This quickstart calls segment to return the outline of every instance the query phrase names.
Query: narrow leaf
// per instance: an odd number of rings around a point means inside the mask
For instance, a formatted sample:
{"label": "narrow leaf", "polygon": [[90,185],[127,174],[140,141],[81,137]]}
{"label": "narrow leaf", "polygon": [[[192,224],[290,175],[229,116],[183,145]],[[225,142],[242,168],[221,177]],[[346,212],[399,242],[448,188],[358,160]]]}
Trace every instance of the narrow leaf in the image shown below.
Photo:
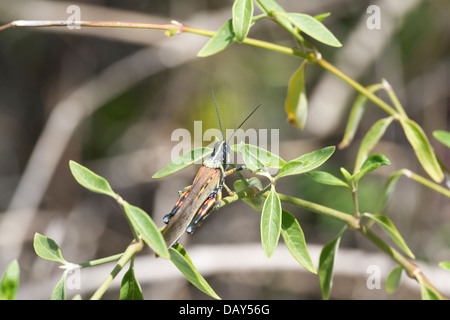
{"label": "narrow leaf", "polygon": [[357,182],[364,175],[376,169],[381,166],[385,165],[389,165],[391,164],[389,159],[383,155],[381,154],[373,154],[366,159],[362,165],[360,171],[356,173],[355,180]]}
{"label": "narrow leaf", "polygon": [[324,163],[334,152],[335,148],[334,146],[330,146],[319,150],[317,150],[290,161],[283,166],[275,178],[275,180],[285,176],[299,174],[310,171],[318,167]]}
{"label": "narrow leaf", "polygon": [[327,300],[329,299],[332,286],[333,273],[334,265],[338,250],[340,242],[341,237],[345,229],[344,227],[335,238],[330,242],[324,246],[320,254],[318,272],[322,295],[323,300]]}
{"label": "narrow leaf", "polygon": [[307,117],[307,101],[304,76],[305,68],[308,60],[304,60],[298,69],[294,73],[291,77],[288,84],[287,96],[285,102],[285,108],[287,113],[288,121],[292,124],[296,126],[300,129],[303,129],[305,125]]}
{"label": "narrow leaf", "polygon": [[275,250],[278,243],[279,238],[281,231],[281,219],[282,221],[281,203],[278,195],[275,190],[274,186],[272,184],[269,194],[266,199],[262,210],[261,221],[261,240],[264,251],[267,257],[271,258]]}
{"label": "narrow leaf", "polygon": [[241,142],[236,145],[232,145],[230,148],[241,155],[244,162],[248,170],[252,171],[256,171],[260,169],[266,168],[275,168],[279,169],[287,163],[278,156],[262,148],[252,145]]}
{"label": "narrow leaf", "polygon": [[414,259],[415,257],[403,239],[395,226],[391,220],[387,217],[383,215],[377,214],[364,213],[363,215],[376,222],[394,242],[400,248],[410,257]]}
{"label": "narrow leaf", "polygon": [[276,14],[281,16],[287,19],[295,26],[300,29],[300,31],[325,44],[336,47],[341,47],[342,45],[329,29],[328,29],[319,21],[313,17],[309,15],[301,13],[295,13],[277,12]]}
{"label": "narrow leaf", "polygon": [[399,265],[397,265],[391,270],[386,279],[385,284],[385,289],[388,294],[390,294],[394,293],[397,289],[400,283],[401,276],[403,268]]}
{"label": "narrow leaf", "polygon": [[81,165],[71,160],[69,163],[72,174],[79,184],[93,192],[104,194],[110,196],[114,198],[117,196],[110,186],[107,180]]}
{"label": "narrow leaf", "polygon": [[191,150],[191,151],[187,152],[178,158],[156,173],[151,178],[160,178],[172,174],[185,168],[192,164],[193,164],[207,156],[212,153],[213,149],[205,147],[197,148]]}
{"label": "narrow leaf", "polygon": [[169,249],[170,255],[170,259],[186,278],[189,281],[196,287],[203,292],[208,295],[216,299],[220,299],[220,298],[196,269],[193,264],[191,260],[184,249],[180,244],[177,244]]}
{"label": "narrow leaf", "polygon": [[439,263],[439,266],[445,269],[450,271],[450,261],[443,261]]}
{"label": "narrow leaf", "polygon": [[232,10],[232,19],[233,29],[236,36],[237,41],[242,42],[246,37],[249,31],[252,19],[253,13],[253,0],[235,0]]}
{"label": "narrow leaf", "polygon": [[146,212],[139,208],[135,206],[131,205],[124,201],[123,204],[124,209],[127,216],[134,228],[138,231],[145,243],[149,245],[151,249],[155,251],[156,254],[162,257],[166,258],[170,257],[163,237],[159,229],[154,222]]}
{"label": "narrow leaf", "polygon": [[384,189],[383,194],[379,202],[376,212],[377,214],[381,214],[383,212],[387,205],[390,199],[399,179],[402,175],[403,170],[399,170],[401,171],[394,172],[389,178]]}
{"label": "narrow leaf", "polygon": [[302,230],[298,222],[293,215],[286,211],[282,209],[282,228],[281,230],[284,241],[288,249],[294,258],[301,264],[309,271],[313,273],[317,272],[307,249],[305,238]]}
{"label": "narrow leaf", "polygon": [[386,130],[391,123],[394,118],[395,117],[391,116],[386,118],[378,120],[369,130],[364,137],[362,141],[356,158],[355,163],[354,174],[359,170],[371,151],[376,145],[384,134]]}
{"label": "narrow leaf", "polygon": [[34,238],[33,244],[35,252],[37,255],[44,259],[52,261],[56,261],[65,264],[69,263],[63,258],[60,248],[57,243],[53,240],[38,233],[35,233]]}
{"label": "narrow leaf", "polygon": [[240,199],[249,205],[257,211],[261,211],[264,203],[264,199],[260,197],[254,198],[251,197],[262,189],[262,184],[260,180],[255,177],[251,177],[253,178],[248,179],[249,186],[248,187],[240,180],[236,180],[234,183],[234,191],[238,193],[245,190],[248,196]]}
{"label": "narrow leaf", "polygon": [[312,172],[307,172],[306,175],[315,181],[320,183],[323,184],[335,186],[341,186],[349,188],[349,185],[345,182],[331,174],[327,172],[323,171],[310,171]]}
{"label": "narrow leaf", "polygon": [[[285,11],[276,1],[272,0],[256,0],[256,3],[261,10],[266,13],[270,16],[274,15],[277,12],[285,12]],[[276,18],[278,23],[284,28],[292,33],[296,33],[296,29],[288,19],[280,15],[279,14]]]}
{"label": "narrow leaf", "polygon": [[400,122],[407,138],[414,150],[418,159],[425,171],[429,174],[431,178],[437,182],[441,182],[444,176],[433,149],[421,127],[416,123],[409,119],[401,119]]}
{"label": "narrow leaf", "polygon": [[120,296],[119,300],[143,300],[143,296],[141,288],[135,276],[133,267],[130,264],[130,267],[128,271],[127,271],[122,279],[121,283]]}
{"label": "narrow leaf", "polygon": [[14,300],[16,296],[18,290],[20,277],[20,269],[19,264],[17,260],[13,260],[13,261],[9,263],[1,279],[0,288],[0,300]]}
{"label": "narrow leaf", "polygon": [[440,142],[449,148],[450,148],[450,132],[442,130],[437,130],[433,132],[433,136]]}
{"label": "narrow leaf", "polygon": [[232,21],[230,18],[217,32],[200,50],[197,55],[200,57],[205,57],[213,55],[223,50],[232,44],[235,40],[235,35],[233,29]]}
{"label": "narrow leaf", "polygon": [[[364,113],[368,100],[367,95],[359,94],[355,100],[352,107],[347,124],[344,135],[342,140],[338,146],[339,149],[342,149],[346,147],[352,142],[358,127],[361,119]],[[369,92],[373,93],[383,88],[382,84],[377,84],[366,87]]]}
{"label": "narrow leaf", "polygon": [[426,282],[424,281],[422,277],[419,277],[418,280],[421,290],[421,296],[422,300],[440,300],[440,299],[438,295],[434,290],[435,289],[430,288]]}
{"label": "narrow leaf", "polygon": [[66,282],[67,272],[69,271],[65,270],[60,280],[55,287],[53,291],[51,296],[51,300],[66,300]]}

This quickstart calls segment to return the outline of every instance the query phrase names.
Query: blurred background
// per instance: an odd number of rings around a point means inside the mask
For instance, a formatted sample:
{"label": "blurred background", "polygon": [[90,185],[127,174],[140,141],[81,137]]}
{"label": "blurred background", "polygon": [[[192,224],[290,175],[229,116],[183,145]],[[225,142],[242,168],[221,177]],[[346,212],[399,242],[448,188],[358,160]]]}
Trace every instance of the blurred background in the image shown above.
{"label": "blurred background", "polygon": [[[66,260],[79,263],[123,252],[132,238],[126,219],[113,199],[83,190],[71,176],[68,161],[74,160],[105,177],[123,198],[146,211],[162,227],[162,216],[170,211],[177,198],[177,190],[192,183],[198,164],[161,179],[151,179],[152,175],[171,161],[171,150],[179,141],[171,141],[172,132],[181,127],[193,132],[193,122],[201,119],[203,131],[218,127],[211,93],[214,89],[224,128],[235,128],[258,103],[264,106],[245,124],[246,128],[279,129],[280,155],[285,161],[329,145],[337,145],[341,140],[355,92],[345,83],[315,65],[307,65],[306,82],[310,110],[306,126],[302,132],[287,123],[284,108],[287,82],[302,60],[265,50],[237,44],[218,54],[207,58],[197,58],[196,53],[209,39],[188,33],[166,38],[163,31],[128,29],[84,28],[74,30],[54,28],[8,29],[0,32],[0,272],[16,257],[22,270],[18,299],[48,299],[62,274],[57,263],[42,260],[35,255],[32,243],[34,234],[38,232],[54,239],[60,246]],[[426,1],[414,0],[368,1],[348,0],[278,1],[288,11],[315,14],[331,12],[324,23],[344,45],[341,49],[317,45],[324,58],[365,86],[385,78],[390,82],[411,117],[422,126],[440,158],[450,166],[450,153],[430,135],[435,130],[449,130],[450,3],[446,0]],[[260,214],[242,202],[236,202],[212,214],[192,236],[184,236],[181,241],[200,272],[223,299],[321,299],[319,281],[292,258],[282,242],[272,259],[266,259],[260,244]],[[17,20],[65,20],[70,15],[66,10],[71,5],[80,6],[82,20],[101,20],[164,23],[176,20],[193,27],[216,30],[231,17],[232,1],[207,0],[97,1],[0,1],[0,24]],[[436,266],[439,261],[450,260],[450,199],[401,177],[386,213],[393,221],[416,256],[425,273],[444,294],[450,295],[450,273]],[[420,299],[419,286],[404,275],[398,292],[387,295],[384,289],[384,278],[395,264],[356,232],[347,232],[342,240],[335,267],[332,299]],[[386,155],[393,164],[374,172],[360,181],[360,211],[374,211],[387,178],[395,170],[406,168],[425,176],[398,123],[393,123],[375,151]],[[136,259],[136,273],[146,299],[203,299],[208,297],[189,284],[169,261],[155,258],[147,247]],[[351,196],[344,189],[321,186],[303,175],[286,179],[276,187],[278,191],[352,213]],[[342,226],[340,222],[288,205],[283,205],[301,223],[312,258],[317,265],[321,248],[335,236]],[[386,114],[369,104],[354,141],[347,149],[337,151],[322,168],[338,176],[340,166],[352,170],[360,140],[374,122]],[[86,300],[113,269],[113,263],[98,267],[84,269],[72,279],[74,289],[68,291],[68,299],[79,292]],[[272,21],[260,21],[251,30],[249,36],[288,46],[295,46],[290,36]],[[374,4],[380,7],[381,29],[369,30],[367,7]],[[381,285],[370,290],[367,283],[373,266],[380,271]],[[104,299],[117,299],[121,278],[119,274]],[[235,177],[229,177],[227,184],[231,187]]]}

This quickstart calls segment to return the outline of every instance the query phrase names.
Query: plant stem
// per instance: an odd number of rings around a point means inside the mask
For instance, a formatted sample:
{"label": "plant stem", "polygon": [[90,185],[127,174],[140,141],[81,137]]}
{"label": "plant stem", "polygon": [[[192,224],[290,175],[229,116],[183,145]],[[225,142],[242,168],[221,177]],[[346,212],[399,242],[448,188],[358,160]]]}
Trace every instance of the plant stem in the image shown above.
{"label": "plant stem", "polygon": [[133,241],[127,248],[119,260],[114,268],[108,276],[103,282],[93,295],[92,294],[91,300],[99,300],[103,295],[113,280],[116,276],[131,258],[133,258],[135,254],[142,250],[144,243],[142,240],[138,242]]}

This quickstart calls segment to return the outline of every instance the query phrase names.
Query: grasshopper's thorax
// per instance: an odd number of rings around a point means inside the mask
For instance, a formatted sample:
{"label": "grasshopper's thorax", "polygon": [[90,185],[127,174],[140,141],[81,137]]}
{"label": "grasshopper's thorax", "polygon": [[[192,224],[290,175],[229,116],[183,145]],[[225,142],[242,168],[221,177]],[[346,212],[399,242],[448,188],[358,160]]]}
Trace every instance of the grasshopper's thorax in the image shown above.
{"label": "grasshopper's thorax", "polygon": [[230,149],[226,142],[222,141],[223,142],[218,142],[214,145],[214,149],[211,155],[204,161],[204,165],[211,168],[222,168],[224,171],[230,162]]}

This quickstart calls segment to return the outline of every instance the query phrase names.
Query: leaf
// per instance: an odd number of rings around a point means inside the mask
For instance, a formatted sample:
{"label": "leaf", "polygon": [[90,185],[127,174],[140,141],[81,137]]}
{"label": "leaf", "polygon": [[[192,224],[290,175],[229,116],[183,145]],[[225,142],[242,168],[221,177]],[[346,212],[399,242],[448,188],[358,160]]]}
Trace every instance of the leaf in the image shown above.
{"label": "leaf", "polygon": [[304,235],[302,230],[298,222],[293,215],[286,211],[287,210],[282,210],[282,221],[281,230],[284,241],[288,249],[294,258],[301,264],[309,271],[313,273],[317,273],[314,265],[307,249]]}
{"label": "leaf", "polygon": [[330,242],[324,246],[320,254],[318,271],[320,284],[322,293],[322,300],[328,300],[329,298],[332,286],[333,272],[335,260],[339,246],[341,237],[345,229],[344,227],[335,238]]}
{"label": "leaf", "polygon": [[133,268],[131,264],[128,271],[127,271],[122,279],[121,283],[120,296],[119,300],[143,300],[143,296],[141,288],[135,276]]}
{"label": "leaf", "polygon": [[117,197],[116,193],[112,190],[107,180],[81,165],[71,160],[69,163],[72,174],[78,183],[87,189],[93,192],[104,194],[115,198]]}
{"label": "leaf", "polygon": [[364,137],[362,141],[356,158],[355,163],[354,173],[356,173],[361,167],[364,161],[367,159],[368,155],[375,146],[379,141],[394,118],[395,117],[391,116],[386,118],[378,120],[369,130]]}
{"label": "leaf", "polygon": [[407,138],[414,150],[418,159],[425,171],[429,174],[431,178],[437,182],[441,182],[444,176],[440,166],[438,162],[434,151],[421,127],[416,123],[409,119],[402,119],[401,117],[400,122]]}
{"label": "leaf", "polygon": [[449,132],[442,130],[437,130],[433,132],[433,136],[440,142],[449,148],[450,148],[450,132]]}
{"label": "leaf", "polygon": [[242,42],[246,37],[249,31],[252,19],[253,13],[253,0],[235,0],[232,10],[232,22],[234,33],[236,36],[237,41]]}
{"label": "leaf", "polygon": [[200,50],[197,55],[200,57],[205,57],[213,55],[223,50],[232,44],[235,40],[235,35],[233,29],[232,21],[230,18],[217,32]]}
{"label": "leaf", "polygon": [[37,255],[44,259],[52,261],[56,261],[65,264],[69,264],[63,257],[60,249],[57,243],[53,240],[38,233],[35,233],[34,238],[33,246],[35,251]]}
{"label": "leaf", "polygon": [[399,179],[402,175],[403,170],[399,170],[401,171],[394,172],[389,178],[384,189],[383,195],[382,196],[379,202],[376,212],[378,214],[382,213],[384,210],[386,206],[389,201]]}
{"label": "leaf", "polygon": [[196,287],[203,292],[216,299],[220,299],[220,298],[196,269],[193,264],[183,247],[179,244],[177,244],[169,249],[170,255],[170,259],[186,278],[189,281]]}
{"label": "leaf", "polygon": [[[352,107],[347,124],[344,135],[342,140],[338,146],[339,149],[342,149],[346,147],[352,142],[358,127],[361,119],[364,113],[368,100],[367,95],[359,94],[355,100]],[[377,84],[366,87],[367,90],[372,93],[383,88],[383,84]]]}
{"label": "leaf", "polygon": [[349,188],[349,185],[345,182],[331,174],[327,172],[321,171],[314,171],[310,172],[307,172],[306,175],[315,181],[320,183],[323,184],[335,186],[341,186]]}
{"label": "leaf", "polygon": [[370,156],[364,161],[364,162],[359,172],[357,172],[355,176],[355,180],[357,183],[359,179],[364,175],[374,170],[383,165],[389,165],[391,164],[389,159],[383,155],[381,154],[374,154]]}
{"label": "leaf", "polygon": [[306,94],[304,74],[306,63],[307,65],[307,60],[304,60],[298,69],[294,73],[291,77],[288,84],[287,96],[285,102],[285,108],[287,113],[288,121],[296,126],[300,129],[303,129],[305,125],[307,117],[307,110],[308,104]]}
{"label": "leaf", "polygon": [[387,217],[383,215],[377,214],[364,213],[363,216],[365,216],[377,223],[393,241],[400,248],[411,258],[414,259],[415,257],[414,255],[408,247],[395,226],[391,220]]}
{"label": "leaf", "polygon": [[342,45],[329,29],[328,29],[319,21],[313,17],[309,15],[301,13],[295,13],[277,12],[276,15],[282,16],[288,20],[301,31],[322,43],[335,47],[341,47]]}
{"label": "leaf", "polygon": [[342,174],[346,180],[349,186],[351,186],[353,182],[353,178],[351,174],[343,167],[341,167],[340,170]]}
{"label": "leaf", "polygon": [[166,258],[170,257],[165,241],[158,228],[154,222],[146,212],[139,208],[135,206],[131,205],[124,201],[123,204],[124,209],[127,216],[134,228],[138,231],[145,243],[149,245],[151,249],[155,251],[156,254],[162,257]]}
{"label": "leaf", "polygon": [[65,291],[67,272],[69,271],[65,270],[60,280],[55,287],[53,291],[51,296],[51,300],[66,300],[66,289]]}
{"label": "leaf", "polygon": [[271,168],[275,168],[279,169],[287,163],[278,156],[262,148],[252,145],[246,144],[242,142],[236,145],[232,145],[230,148],[241,155],[244,162],[248,170],[252,171],[256,171],[266,167]]}
{"label": "leaf", "polygon": [[330,146],[319,150],[317,150],[290,161],[284,165],[278,173],[274,180],[276,180],[282,177],[286,176],[299,174],[310,171],[318,167],[324,163],[334,152],[335,148],[334,146]]}
{"label": "leaf", "polygon": [[20,277],[20,269],[18,261],[15,259],[8,264],[3,275],[1,279],[0,288],[0,300],[14,300],[16,296],[18,290]]}
{"label": "leaf", "polygon": [[277,246],[281,231],[281,223],[282,219],[281,204],[279,197],[275,190],[273,184],[269,193],[266,199],[262,210],[261,221],[261,240],[263,248],[267,258],[271,258]]}
{"label": "leaf", "polygon": [[421,296],[422,300],[440,300],[439,296],[438,295],[434,290],[433,288],[430,288],[428,284],[424,281],[422,277],[418,277],[417,279],[420,285],[421,291]]}
{"label": "leaf", "polygon": [[260,197],[254,198],[251,197],[262,189],[262,185],[261,181],[257,178],[255,177],[251,177],[253,178],[248,179],[249,186],[247,188],[244,184],[242,180],[236,180],[234,183],[234,188],[235,192],[239,193],[240,192],[246,190],[248,197],[247,197],[240,199],[249,205],[254,209],[257,211],[261,211],[262,208],[264,203],[264,199]]}
{"label": "leaf", "polygon": [[[276,1],[272,0],[256,0],[256,3],[261,10],[271,16],[277,12],[285,12],[285,11]],[[277,16],[277,22],[284,28],[292,33],[298,32],[296,30],[296,29],[288,19],[282,16]]]}
{"label": "leaf", "polygon": [[194,163],[201,160],[208,155],[212,153],[213,149],[205,147],[196,148],[184,154],[153,175],[152,178],[160,178],[174,173],[185,168]]}
{"label": "leaf", "polygon": [[397,265],[391,270],[386,279],[385,284],[385,289],[388,294],[390,294],[394,293],[397,289],[399,285],[403,268],[399,265]]}
{"label": "leaf", "polygon": [[439,266],[445,269],[450,271],[450,261],[443,261],[439,263]]}

